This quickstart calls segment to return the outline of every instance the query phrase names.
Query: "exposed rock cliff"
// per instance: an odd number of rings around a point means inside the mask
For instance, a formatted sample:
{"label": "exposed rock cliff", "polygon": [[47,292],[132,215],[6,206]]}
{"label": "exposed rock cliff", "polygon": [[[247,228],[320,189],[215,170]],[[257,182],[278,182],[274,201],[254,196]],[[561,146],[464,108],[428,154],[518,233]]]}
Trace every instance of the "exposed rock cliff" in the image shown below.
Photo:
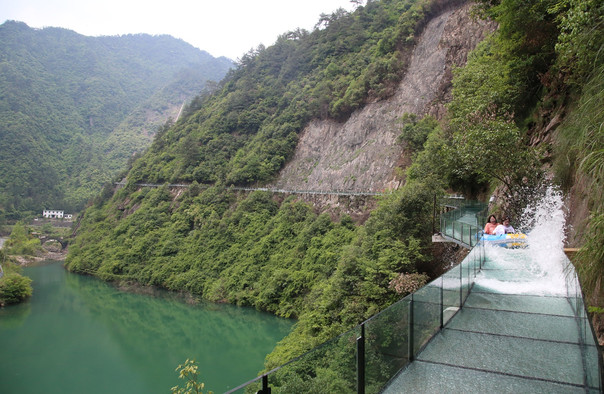
{"label": "exposed rock cliff", "polygon": [[440,119],[445,115],[444,105],[449,99],[453,66],[464,65],[469,52],[494,28],[494,24],[472,18],[470,14],[471,5],[467,4],[448,9],[430,21],[419,38],[415,48],[406,74],[391,98],[370,104],[352,114],[346,122],[340,123],[332,120],[314,121],[303,131],[294,156],[281,172],[272,186],[289,189],[369,191],[379,191],[398,188],[401,180],[395,169],[405,165],[409,160],[402,146],[395,141],[400,132],[400,117],[407,112],[423,116],[428,113]]}

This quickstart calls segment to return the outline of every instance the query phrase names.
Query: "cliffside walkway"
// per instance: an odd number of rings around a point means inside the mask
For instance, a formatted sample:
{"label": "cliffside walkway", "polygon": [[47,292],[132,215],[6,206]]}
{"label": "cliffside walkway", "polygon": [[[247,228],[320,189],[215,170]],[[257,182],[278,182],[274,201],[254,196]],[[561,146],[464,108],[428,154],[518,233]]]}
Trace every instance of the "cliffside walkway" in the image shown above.
{"label": "cliffside walkway", "polygon": [[[238,191],[264,191],[273,193],[294,194],[319,195],[353,196],[378,196],[388,194],[383,192],[363,191],[333,190],[314,190],[292,189],[253,187],[230,186],[226,189]],[[135,186],[142,187],[150,187],[155,188],[163,186],[163,184],[141,183],[136,183]],[[166,184],[167,187],[174,188],[189,188],[191,184]],[[124,182],[116,182],[115,185],[123,187],[127,184]],[[206,185],[199,185],[202,187],[209,187]]]}
{"label": "cliffside walkway", "polygon": [[468,202],[461,198],[445,198],[441,203],[441,214],[439,215],[440,223],[440,235],[445,241],[454,242],[466,248],[470,249],[478,244],[478,240],[482,233],[483,227],[486,222],[487,212],[487,204],[476,202]]}
{"label": "cliffside walkway", "polygon": [[[1,279],[4,275],[4,272],[2,268],[2,266],[0,263],[0,277]],[[0,249],[2,249],[4,243],[4,239],[2,238],[0,238]]]}
{"label": "cliffside walkway", "polygon": [[[528,249],[509,249],[499,246],[485,245],[477,241],[477,219],[481,210],[473,204],[459,209],[452,215],[446,214],[440,218],[450,225],[440,228],[445,237],[455,237],[459,243],[477,245],[474,249],[484,250],[484,256],[461,308],[415,356],[412,362],[389,382],[383,393],[484,392],[508,393],[531,392],[556,393],[601,392],[601,360],[574,268],[563,252],[552,247],[535,250]],[[550,259],[545,268],[540,258]],[[450,219],[455,214],[457,221]]]}
{"label": "cliffside walkway", "polygon": [[227,393],[254,391],[267,393],[274,382],[287,383],[293,377],[299,381],[318,379],[346,381],[350,385],[346,392],[369,393],[484,393],[602,393],[602,370],[599,350],[574,268],[561,249],[549,242],[542,243],[541,248],[508,248],[486,245],[476,236],[483,211],[476,205],[458,204],[445,208],[445,227],[441,228],[443,235],[471,248],[467,257],[443,275],[352,329],[291,361],[233,389]]}

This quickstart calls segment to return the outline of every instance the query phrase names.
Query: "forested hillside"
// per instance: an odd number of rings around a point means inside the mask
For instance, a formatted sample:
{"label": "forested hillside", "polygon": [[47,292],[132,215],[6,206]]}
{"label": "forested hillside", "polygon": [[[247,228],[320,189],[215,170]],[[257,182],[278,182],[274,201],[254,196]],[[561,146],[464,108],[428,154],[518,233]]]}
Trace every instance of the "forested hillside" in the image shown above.
{"label": "forested hillside", "polygon": [[181,41],[168,36],[131,35],[116,37],[86,37],[65,29],[55,28],[33,29],[23,23],[9,21],[0,26],[0,212],[10,219],[47,208],[63,209],[73,212],[82,208],[87,200],[98,193],[103,183],[109,181],[135,152],[141,152],[150,143],[157,128],[165,123],[169,115],[175,117],[184,101],[200,94],[208,80],[219,81],[233,64],[225,58],[217,59]]}
{"label": "forested hillside", "polygon": [[[414,47],[428,21],[452,7],[461,7],[464,2],[428,0],[371,0],[351,13],[340,11],[324,16],[314,30],[284,33],[273,46],[251,51],[215,94],[194,100],[177,123],[163,128],[146,154],[134,163],[127,175],[128,184],[115,192],[108,187],[86,211],[75,244],[70,247],[67,269],[111,280],[123,280],[196,293],[210,300],[247,305],[299,320],[293,331],[267,359],[267,367],[274,367],[367,318],[424,282],[439,269],[430,244],[433,199],[447,190],[480,196],[496,191],[502,202],[496,209],[517,212],[539,190],[546,178],[553,178],[570,196],[583,195],[591,215],[587,232],[572,242],[585,246],[580,269],[595,306],[602,274],[602,175],[602,84],[603,6],[596,0],[528,2],[513,0],[479,2],[474,9],[475,17],[495,20],[500,27],[474,50],[464,67],[456,68],[447,114],[440,119],[416,114],[401,117],[399,140],[407,158],[399,163],[404,185],[381,200],[367,221],[355,224],[348,215],[328,215],[293,197],[283,199],[266,192],[236,193],[227,188],[232,184],[264,183],[273,180],[295,151],[299,137],[311,120],[324,119],[341,122],[367,104],[391,98],[405,74]],[[343,391],[347,380],[337,380],[337,365],[310,371],[292,391],[313,391],[311,375],[324,391]],[[189,189],[138,188],[137,183],[191,182]],[[578,173],[583,179],[583,187],[573,189]],[[578,128],[572,122],[586,122]]]}

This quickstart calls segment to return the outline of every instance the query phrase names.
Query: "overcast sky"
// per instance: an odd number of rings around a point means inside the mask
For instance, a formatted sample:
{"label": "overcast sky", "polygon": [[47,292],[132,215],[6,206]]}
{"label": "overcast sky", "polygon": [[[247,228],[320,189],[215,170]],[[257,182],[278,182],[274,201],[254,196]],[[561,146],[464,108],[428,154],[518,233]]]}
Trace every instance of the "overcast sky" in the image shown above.
{"label": "overcast sky", "polygon": [[145,33],[154,35],[165,34],[180,38],[196,47],[205,50],[215,57],[224,56],[236,60],[249,50],[262,43],[266,46],[273,44],[279,35],[299,27],[310,31],[318,21],[321,13],[331,13],[341,7],[350,11],[353,7],[349,0],[165,0],[161,1],[153,0],[0,0],[0,21],[15,20],[24,22],[31,27],[39,28],[52,26],[66,28],[88,36],[111,35]]}

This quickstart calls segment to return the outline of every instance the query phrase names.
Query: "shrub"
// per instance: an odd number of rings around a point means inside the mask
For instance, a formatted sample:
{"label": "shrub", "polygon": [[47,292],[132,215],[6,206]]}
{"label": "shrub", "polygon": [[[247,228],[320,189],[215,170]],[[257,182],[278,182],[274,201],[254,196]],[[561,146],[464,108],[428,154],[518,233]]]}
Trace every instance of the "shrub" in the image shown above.
{"label": "shrub", "polygon": [[5,276],[0,279],[0,305],[19,303],[32,295],[33,291],[31,284],[32,280],[29,278],[16,273],[11,272],[5,274]]}

